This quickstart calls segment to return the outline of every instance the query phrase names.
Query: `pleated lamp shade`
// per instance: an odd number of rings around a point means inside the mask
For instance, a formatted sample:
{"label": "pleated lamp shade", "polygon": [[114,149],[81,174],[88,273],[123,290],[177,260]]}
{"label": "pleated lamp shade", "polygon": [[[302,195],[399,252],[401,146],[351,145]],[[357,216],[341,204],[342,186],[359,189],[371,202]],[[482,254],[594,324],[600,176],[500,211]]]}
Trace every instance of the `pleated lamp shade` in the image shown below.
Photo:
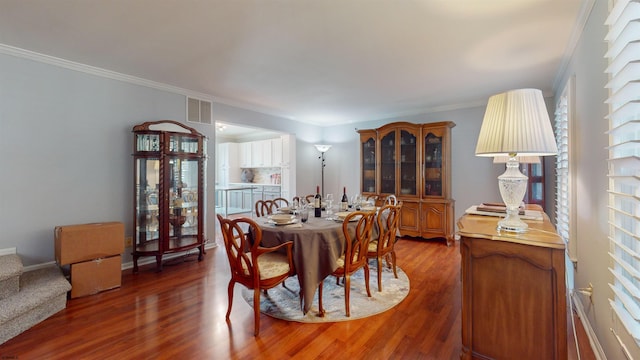
{"label": "pleated lamp shade", "polygon": [[532,156],[554,155],[558,152],[552,127],[541,90],[535,89],[518,89],[491,96],[489,99],[480,132],[475,153],[478,156],[495,156],[513,154]]}

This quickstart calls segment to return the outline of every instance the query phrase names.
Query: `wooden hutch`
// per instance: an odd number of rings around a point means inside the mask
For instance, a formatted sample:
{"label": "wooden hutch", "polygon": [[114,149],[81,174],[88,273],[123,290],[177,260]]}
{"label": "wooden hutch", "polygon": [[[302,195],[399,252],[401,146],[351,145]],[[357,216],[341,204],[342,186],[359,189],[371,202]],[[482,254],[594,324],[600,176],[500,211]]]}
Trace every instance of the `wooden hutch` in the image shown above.
{"label": "wooden hutch", "polygon": [[364,196],[377,195],[380,202],[393,193],[403,204],[400,220],[400,235],[428,238],[445,238],[448,244],[452,243],[455,234],[454,221],[454,201],[451,197],[451,130],[456,124],[452,122],[441,122],[422,124],[416,124],[405,122],[394,122],[375,129],[359,130],[361,145],[361,189]]}

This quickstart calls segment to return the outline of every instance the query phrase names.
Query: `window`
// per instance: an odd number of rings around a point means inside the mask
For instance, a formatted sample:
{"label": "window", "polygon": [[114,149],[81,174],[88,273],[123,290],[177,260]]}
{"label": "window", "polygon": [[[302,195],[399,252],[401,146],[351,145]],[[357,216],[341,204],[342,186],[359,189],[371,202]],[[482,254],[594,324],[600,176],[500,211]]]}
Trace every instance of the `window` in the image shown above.
{"label": "window", "polygon": [[610,304],[615,313],[631,336],[640,344],[640,111],[640,0],[617,0],[614,4],[605,23],[610,27],[606,39],[609,45],[607,55],[609,65],[606,71],[609,76],[607,87],[609,91],[609,112],[608,116],[609,128],[608,167],[609,189],[609,230],[611,265],[610,270],[613,275],[610,284],[614,294]]}
{"label": "window", "polygon": [[574,78],[570,78],[560,96],[556,105],[555,116],[555,134],[558,147],[558,154],[556,158],[556,226],[558,233],[563,239],[567,245],[569,257],[571,261],[576,262],[576,242],[571,238],[572,230],[571,214],[575,212],[572,210],[574,189],[571,162],[571,151],[572,105]]}
{"label": "window", "polygon": [[535,204],[540,205],[544,210],[545,206],[544,182],[545,184],[544,165],[544,157],[539,157],[540,163],[521,164],[522,173],[528,176],[528,180],[527,191],[525,195],[525,202],[528,204]]}

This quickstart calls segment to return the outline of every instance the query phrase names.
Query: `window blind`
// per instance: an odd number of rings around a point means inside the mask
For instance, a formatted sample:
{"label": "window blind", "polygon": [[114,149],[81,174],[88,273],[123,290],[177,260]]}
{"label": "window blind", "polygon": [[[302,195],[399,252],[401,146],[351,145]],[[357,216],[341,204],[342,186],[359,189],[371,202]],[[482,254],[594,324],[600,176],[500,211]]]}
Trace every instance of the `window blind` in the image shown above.
{"label": "window blind", "polygon": [[606,21],[609,30],[606,38],[608,49],[606,56],[609,62],[606,72],[609,76],[609,81],[606,86],[609,91],[609,112],[607,119],[609,123],[608,172],[609,234],[612,278],[610,284],[614,294],[610,304],[615,313],[631,336],[640,346],[640,0],[617,0],[614,4]]}
{"label": "window blind", "polygon": [[569,244],[570,238],[570,207],[571,191],[569,175],[569,159],[570,155],[569,146],[569,128],[568,105],[568,95],[569,87],[567,84],[556,105],[555,116],[555,132],[556,142],[558,146],[558,153],[556,159],[556,228],[558,233],[567,244]]}

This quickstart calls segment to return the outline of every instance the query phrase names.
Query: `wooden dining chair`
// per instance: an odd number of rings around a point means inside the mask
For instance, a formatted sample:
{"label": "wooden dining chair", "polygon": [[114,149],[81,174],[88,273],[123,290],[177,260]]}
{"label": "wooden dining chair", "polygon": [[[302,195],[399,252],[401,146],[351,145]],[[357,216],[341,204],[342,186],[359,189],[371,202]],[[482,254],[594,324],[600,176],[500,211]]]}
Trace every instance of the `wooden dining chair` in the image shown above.
{"label": "wooden dining chair", "polygon": [[276,212],[279,206],[272,200],[258,200],[255,204],[255,212],[257,217],[261,217],[269,215],[271,215]]}
{"label": "wooden dining chair", "polygon": [[[367,252],[368,246],[371,236],[371,229],[374,222],[376,212],[371,212],[355,211],[346,216],[343,222],[343,233],[346,239],[345,250],[342,256],[337,261],[338,268],[330,274],[338,278],[344,277],[345,300],[346,316],[350,317],[350,276],[362,267],[364,270],[366,291],[368,296],[371,297],[369,282],[369,269],[367,260]],[[322,317],[325,313],[322,303],[323,281],[319,283],[319,291],[318,295],[319,303],[319,316]],[[353,228],[349,229],[351,220],[357,217],[361,217],[356,221],[355,232]]]}
{"label": "wooden dining chair", "polygon": [[386,205],[397,205],[398,201],[396,196],[394,194],[390,194],[392,195],[387,196],[384,203]]}
{"label": "wooden dining chair", "polygon": [[283,207],[288,207],[289,205],[289,201],[286,199],[281,197],[277,197],[272,200],[278,207],[278,208]]}
{"label": "wooden dining chair", "polygon": [[315,195],[316,194],[310,194],[305,196],[305,199],[308,204],[312,204],[314,203]]}
{"label": "wooden dining chair", "polygon": [[[261,290],[266,290],[272,288],[285,281],[289,277],[295,274],[295,269],[293,263],[292,250],[293,242],[289,241],[274,247],[268,248],[260,246],[262,238],[262,230],[254,220],[248,218],[226,219],[219,214],[217,215],[224,241],[225,248],[231,271],[231,277],[228,287],[228,308],[225,319],[229,323],[233,300],[234,287],[236,283],[243,285],[249,289],[253,290],[254,328],[254,336],[258,336],[260,325],[260,302]],[[278,252],[282,248],[286,249],[286,254]]]}
{"label": "wooden dining chair", "polygon": [[396,266],[396,255],[394,247],[399,224],[400,212],[403,203],[399,203],[399,205],[385,205],[378,210],[376,218],[378,229],[378,237],[371,240],[368,246],[367,258],[377,258],[377,269],[378,291],[382,292],[382,271],[383,263],[382,258],[386,259],[388,267],[392,267],[395,278],[398,278]]}
{"label": "wooden dining chair", "polygon": [[369,202],[371,200],[373,200],[374,206],[377,206],[378,204],[379,199],[379,195],[371,194],[366,196],[366,201]]}

